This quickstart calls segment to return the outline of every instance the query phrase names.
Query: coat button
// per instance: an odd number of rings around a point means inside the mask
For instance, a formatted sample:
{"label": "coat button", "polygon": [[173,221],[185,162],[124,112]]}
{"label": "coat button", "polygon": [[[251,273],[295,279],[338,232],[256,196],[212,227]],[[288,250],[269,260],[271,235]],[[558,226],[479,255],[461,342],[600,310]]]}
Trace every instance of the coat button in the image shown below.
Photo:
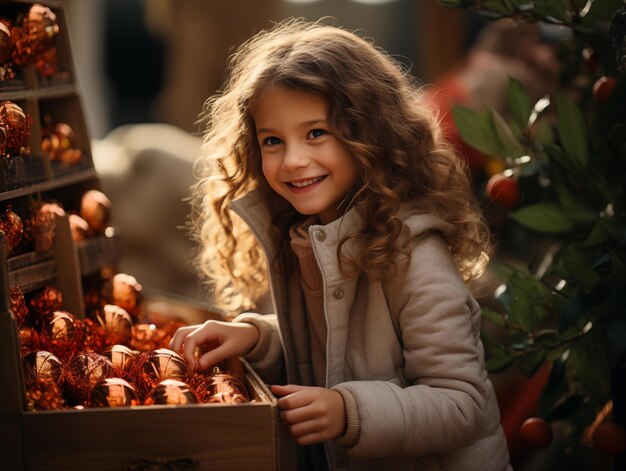
{"label": "coat button", "polygon": [[338,300],[343,298],[344,294],[344,292],[343,288],[339,287],[333,291],[333,297]]}
{"label": "coat button", "polygon": [[315,233],[315,238],[320,242],[324,242],[326,239],[326,235],[324,231],[322,230],[317,230]]}

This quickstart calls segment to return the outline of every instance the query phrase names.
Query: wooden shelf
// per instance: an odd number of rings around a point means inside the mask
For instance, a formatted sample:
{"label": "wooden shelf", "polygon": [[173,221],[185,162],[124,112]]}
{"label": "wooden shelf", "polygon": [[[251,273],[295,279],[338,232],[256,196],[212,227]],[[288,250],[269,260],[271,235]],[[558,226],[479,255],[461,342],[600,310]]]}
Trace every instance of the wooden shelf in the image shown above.
{"label": "wooden shelf", "polygon": [[96,179],[97,175],[94,168],[88,168],[68,174],[63,176],[25,187],[0,193],[0,202],[5,201],[32,194],[44,192]]}

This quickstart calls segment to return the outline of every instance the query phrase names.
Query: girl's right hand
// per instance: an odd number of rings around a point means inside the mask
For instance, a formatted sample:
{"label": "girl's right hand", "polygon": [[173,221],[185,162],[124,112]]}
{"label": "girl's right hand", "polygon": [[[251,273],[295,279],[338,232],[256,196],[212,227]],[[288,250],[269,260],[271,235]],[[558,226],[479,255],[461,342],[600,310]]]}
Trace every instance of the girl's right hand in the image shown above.
{"label": "girl's right hand", "polygon": [[[259,336],[258,329],[252,324],[236,322],[226,322],[209,320],[202,324],[182,327],[177,330],[170,342],[170,348],[176,352],[181,354],[192,368],[204,370],[213,366],[226,359],[241,356],[250,351],[257,343]],[[195,354],[197,348],[204,352],[200,357]]]}

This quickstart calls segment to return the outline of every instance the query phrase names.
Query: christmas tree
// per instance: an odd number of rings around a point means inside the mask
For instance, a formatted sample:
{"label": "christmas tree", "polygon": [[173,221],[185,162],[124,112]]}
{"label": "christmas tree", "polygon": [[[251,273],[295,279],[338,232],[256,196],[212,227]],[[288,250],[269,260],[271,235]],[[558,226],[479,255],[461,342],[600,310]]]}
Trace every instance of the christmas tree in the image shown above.
{"label": "christmas tree", "polygon": [[566,424],[565,435],[572,449],[583,448],[590,453],[599,452],[615,456],[615,469],[625,469],[626,381],[626,197],[624,193],[626,174],[626,1],[620,0],[438,0],[445,7],[473,9],[491,19],[506,18],[559,25],[571,33],[557,46],[562,64],[559,89],[535,102],[518,80],[510,79],[506,99],[508,112],[503,115],[494,109],[474,110],[457,105],[453,110],[454,121],[465,142],[484,154],[501,160],[503,170],[483,182],[486,195],[495,203],[510,207],[509,220],[539,235],[544,249],[539,263],[521,269],[493,261],[491,268],[505,280],[496,293],[497,309],[483,308],[484,325],[496,324],[502,334],[494,335],[492,329],[483,328],[489,370],[495,373],[514,366],[530,376],[545,367],[550,370],[539,400],[539,413],[532,426],[549,427],[556,422]]}

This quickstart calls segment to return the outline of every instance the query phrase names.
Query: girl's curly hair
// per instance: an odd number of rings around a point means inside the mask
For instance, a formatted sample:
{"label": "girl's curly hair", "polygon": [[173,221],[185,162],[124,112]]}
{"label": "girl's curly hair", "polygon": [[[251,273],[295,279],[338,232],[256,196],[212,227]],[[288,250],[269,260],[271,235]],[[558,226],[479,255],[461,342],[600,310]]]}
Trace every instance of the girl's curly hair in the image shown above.
{"label": "girl's curly hair", "polygon": [[[199,268],[212,282],[217,305],[234,312],[254,306],[256,300],[268,290],[265,256],[251,232],[229,209],[230,202],[256,188],[266,192],[270,202],[279,197],[268,186],[262,174],[260,152],[251,111],[256,96],[270,84],[294,88],[323,96],[329,104],[329,124],[337,138],[348,148],[359,169],[358,183],[342,210],[359,204],[365,215],[366,227],[361,233],[350,236],[364,240],[362,254],[349,260],[338,247],[338,256],[346,269],[378,277],[394,266],[398,256],[408,255],[408,249],[397,244],[403,225],[397,214],[401,205],[409,204],[418,211],[435,214],[447,221],[453,228],[446,240],[464,278],[468,281],[483,271],[489,250],[489,233],[475,200],[464,163],[442,138],[437,118],[432,108],[426,104],[417,84],[395,60],[360,36],[333,26],[290,19],[256,35],[242,45],[230,59],[228,80],[223,92],[207,100],[203,117],[207,124],[202,155],[194,165],[198,181],[193,190],[191,219],[193,233],[201,248]],[[272,222],[280,240],[288,241],[287,228],[298,216],[294,209]]]}

